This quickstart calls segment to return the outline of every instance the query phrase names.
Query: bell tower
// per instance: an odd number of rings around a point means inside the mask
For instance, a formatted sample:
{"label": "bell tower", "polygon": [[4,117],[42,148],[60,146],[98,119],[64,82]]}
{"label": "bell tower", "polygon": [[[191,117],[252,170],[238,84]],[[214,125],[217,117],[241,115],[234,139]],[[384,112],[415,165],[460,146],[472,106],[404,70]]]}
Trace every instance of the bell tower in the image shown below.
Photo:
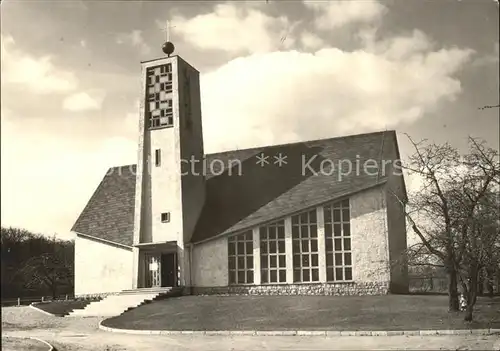
{"label": "bell tower", "polygon": [[162,263],[164,255],[175,253],[175,266],[176,286],[186,286],[190,285],[189,270],[189,254],[184,245],[190,240],[204,204],[205,196],[205,179],[200,169],[204,156],[202,126],[199,72],[180,57],[172,54],[175,46],[168,40],[161,48],[168,57],[142,62],[138,157],[136,176],[134,229],[134,287],[149,287],[155,279],[150,277],[151,271],[157,269],[157,275],[163,278],[167,269]]}

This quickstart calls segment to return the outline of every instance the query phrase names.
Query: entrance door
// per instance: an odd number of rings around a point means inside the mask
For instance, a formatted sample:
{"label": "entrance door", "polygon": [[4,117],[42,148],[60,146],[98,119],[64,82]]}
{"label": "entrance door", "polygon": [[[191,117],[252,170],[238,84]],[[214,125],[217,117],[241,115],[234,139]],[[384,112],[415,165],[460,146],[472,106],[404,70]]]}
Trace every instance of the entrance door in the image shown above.
{"label": "entrance door", "polygon": [[174,253],[167,253],[161,255],[161,287],[175,287],[177,282],[177,275],[176,254]]}
{"label": "entrance door", "polygon": [[145,278],[146,276],[146,287],[159,287],[161,283],[161,274],[160,276],[161,269],[160,254],[145,254],[145,262],[146,264],[145,268],[146,272]]}

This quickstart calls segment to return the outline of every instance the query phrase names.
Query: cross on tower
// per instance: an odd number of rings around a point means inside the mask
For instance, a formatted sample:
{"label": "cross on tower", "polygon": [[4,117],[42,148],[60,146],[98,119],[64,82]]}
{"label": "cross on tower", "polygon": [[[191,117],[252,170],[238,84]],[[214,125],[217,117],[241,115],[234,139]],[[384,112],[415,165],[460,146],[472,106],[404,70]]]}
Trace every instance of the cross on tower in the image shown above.
{"label": "cross on tower", "polygon": [[175,28],[177,26],[171,26],[169,21],[167,19],[165,27],[162,28],[162,31],[165,32],[165,39],[167,42],[170,41],[170,30],[171,28]]}

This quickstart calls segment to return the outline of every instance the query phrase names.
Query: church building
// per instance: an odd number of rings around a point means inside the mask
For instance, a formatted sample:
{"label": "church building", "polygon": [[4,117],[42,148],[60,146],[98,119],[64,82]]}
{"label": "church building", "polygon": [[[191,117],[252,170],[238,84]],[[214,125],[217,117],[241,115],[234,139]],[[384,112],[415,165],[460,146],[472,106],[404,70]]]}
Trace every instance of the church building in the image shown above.
{"label": "church building", "polygon": [[239,293],[260,294],[307,294],[352,295],[408,292],[408,274],[404,256],[407,244],[404,207],[407,200],[395,130],[210,154],[204,154],[199,72],[178,55],[142,62],[141,108],[138,118],[139,135],[137,164],[115,167],[108,170],[72,228],[75,235],[75,296],[114,294],[124,290],[161,287],[179,287],[186,294]]}

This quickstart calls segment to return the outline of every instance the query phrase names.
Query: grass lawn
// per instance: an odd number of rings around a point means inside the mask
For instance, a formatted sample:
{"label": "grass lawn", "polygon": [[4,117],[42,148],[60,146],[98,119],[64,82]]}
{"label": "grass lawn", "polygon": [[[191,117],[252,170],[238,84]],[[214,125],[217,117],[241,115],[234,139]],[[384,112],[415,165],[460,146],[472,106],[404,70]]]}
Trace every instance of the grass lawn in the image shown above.
{"label": "grass lawn", "polygon": [[447,313],[447,296],[388,295],[384,296],[342,297],[338,296],[187,296],[156,301],[129,311],[119,316],[104,320],[103,325],[116,328],[146,330],[324,330],[412,330],[490,328],[500,328],[500,297],[491,298],[479,298],[475,311],[475,321],[468,323],[463,321],[463,313]]}
{"label": "grass lawn", "polygon": [[77,300],[67,301],[63,300],[63,301],[42,302],[34,304],[34,306],[42,310],[57,316],[63,316],[68,314],[75,309],[82,309],[86,306],[93,301],[87,300]]}
{"label": "grass lawn", "polygon": [[2,337],[2,351],[47,351],[48,349],[47,345],[39,341],[25,338],[16,338]]}

